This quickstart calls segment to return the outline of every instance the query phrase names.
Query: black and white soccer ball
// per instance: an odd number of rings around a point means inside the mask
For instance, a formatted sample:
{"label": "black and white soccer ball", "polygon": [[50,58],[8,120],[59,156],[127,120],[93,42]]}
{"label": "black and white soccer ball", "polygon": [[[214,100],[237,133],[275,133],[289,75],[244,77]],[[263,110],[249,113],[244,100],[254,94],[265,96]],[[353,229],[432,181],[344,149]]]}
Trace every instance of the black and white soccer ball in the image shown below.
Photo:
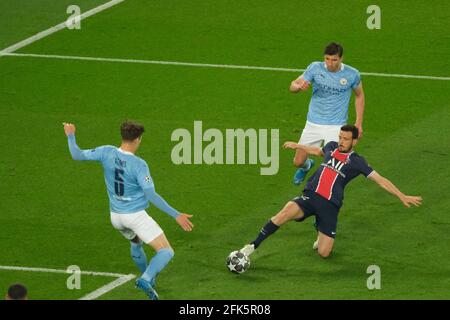
{"label": "black and white soccer ball", "polygon": [[243,253],[237,250],[230,253],[226,260],[226,263],[227,267],[231,272],[239,274],[244,272],[247,271],[250,266],[250,258]]}

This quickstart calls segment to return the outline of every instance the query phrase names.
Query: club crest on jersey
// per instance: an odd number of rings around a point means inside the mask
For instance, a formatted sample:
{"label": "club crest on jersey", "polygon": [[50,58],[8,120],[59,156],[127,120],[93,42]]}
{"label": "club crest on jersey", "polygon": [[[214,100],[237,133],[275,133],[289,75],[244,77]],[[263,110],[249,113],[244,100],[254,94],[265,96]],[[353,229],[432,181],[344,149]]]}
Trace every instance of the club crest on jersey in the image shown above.
{"label": "club crest on jersey", "polygon": [[151,182],[151,177],[150,176],[146,176],[145,179],[146,182],[149,183]]}
{"label": "club crest on jersey", "polygon": [[346,80],[348,79],[342,78],[340,80],[340,84],[342,85],[346,85],[348,81]]}

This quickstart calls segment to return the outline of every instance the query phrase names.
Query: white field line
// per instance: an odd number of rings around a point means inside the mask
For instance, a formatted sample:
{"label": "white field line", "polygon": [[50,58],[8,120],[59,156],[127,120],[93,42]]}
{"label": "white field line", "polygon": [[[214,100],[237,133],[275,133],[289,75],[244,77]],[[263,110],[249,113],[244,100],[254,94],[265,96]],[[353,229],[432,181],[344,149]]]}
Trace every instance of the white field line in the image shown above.
{"label": "white field line", "polygon": [[74,56],[52,55],[36,54],[12,53],[10,54],[4,54],[5,56],[22,57],[44,58],[51,59],[76,60],[94,61],[103,62],[135,63],[136,64],[148,64],[171,65],[199,67],[219,68],[240,69],[261,70],[274,71],[297,72],[305,71],[303,69],[277,68],[271,67],[244,66],[240,65],[207,64],[182,62],[167,61],[145,60],[126,59],[116,58],[106,58],[92,57]]}
{"label": "white field line", "polygon": [[[305,69],[283,68],[274,67],[252,66],[221,64],[189,63],[191,62],[162,61],[152,60],[139,60],[133,59],[111,58],[91,57],[79,56],[54,55],[38,54],[11,53],[4,53],[3,56],[40,58],[52,59],[73,60],[107,62],[143,64],[170,65],[196,67],[214,68],[233,69],[262,70],[268,71],[291,72],[299,73],[305,71]],[[361,75],[368,76],[382,77],[401,78],[437,80],[442,80],[446,81],[450,80],[450,77],[440,76],[417,75],[401,74],[378,73],[368,72],[361,72]]]}
{"label": "white field line", "polygon": [[135,275],[129,274],[131,275],[126,275],[119,278],[96,290],[86,295],[79,299],[80,300],[93,300],[107,293],[131,280],[135,278]]}
{"label": "white field line", "polygon": [[[67,27],[67,20],[63,22],[48,29],[38,33],[30,37],[11,46],[0,51],[0,57],[5,54],[14,52],[32,43],[50,35]],[[94,8],[84,13],[79,16],[80,21],[107,9],[126,0],[113,0],[108,2]]]}
{"label": "white field line", "polygon": [[[97,298],[135,278],[135,275],[131,274],[127,275],[115,273],[100,272],[88,271],[81,271],[80,275],[98,276],[113,277],[118,278],[88,294],[78,300],[92,300]],[[32,272],[55,273],[69,274],[73,274],[73,272],[69,272],[66,270],[61,269],[39,268],[29,267],[7,266],[0,266],[0,270],[21,271]]]}
{"label": "white field line", "polygon": [[[74,273],[72,272],[67,272],[67,270],[60,269],[38,268],[27,267],[9,266],[0,266],[0,270],[24,271],[33,272],[57,273],[72,274]],[[117,278],[125,276],[127,276],[123,274],[113,273],[100,272],[88,271],[81,271],[80,274],[83,275],[98,276],[117,277]]]}

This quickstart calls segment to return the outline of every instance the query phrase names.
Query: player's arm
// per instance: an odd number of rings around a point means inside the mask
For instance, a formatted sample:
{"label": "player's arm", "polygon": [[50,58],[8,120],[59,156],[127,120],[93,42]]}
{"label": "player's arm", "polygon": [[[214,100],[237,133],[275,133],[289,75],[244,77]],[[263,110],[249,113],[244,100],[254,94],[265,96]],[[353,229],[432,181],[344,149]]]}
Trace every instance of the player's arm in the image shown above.
{"label": "player's arm", "polygon": [[299,92],[300,91],[304,91],[308,89],[310,85],[310,82],[306,80],[305,80],[303,75],[301,75],[301,76],[291,82],[290,89],[289,87],[290,92],[295,93]]}
{"label": "player's arm", "polygon": [[191,231],[194,225],[188,220],[193,216],[184,213],[180,213],[172,207],[156,192],[154,184],[149,171],[148,165],[146,163],[141,166],[137,172],[137,180],[145,195],[146,199],[162,211],[173,217],[180,226],[186,231]]}
{"label": "player's arm", "polygon": [[292,81],[290,86],[290,90],[292,93],[296,93],[300,91],[304,91],[308,89],[310,85],[314,78],[314,75],[317,69],[318,64],[313,62],[307,68],[303,74],[293,81]]}
{"label": "player's arm", "polygon": [[324,154],[322,148],[317,147],[309,146],[298,144],[294,142],[288,141],[289,142],[285,142],[283,146],[286,149],[292,149],[297,150],[295,149],[300,149],[304,151],[308,154],[311,155],[320,156],[324,156]]}
{"label": "player's arm", "polygon": [[355,94],[355,107],[356,117],[355,126],[358,128],[359,132],[359,137],[357,138],[362,138],[363,129],[362,127],[363,119],[365,104],[365,99],[362,82],[360,82],[358,86],[353,89],[353,90]]}
{"label": "player's arm", "polygon": [[76,143],[75,134],[76,128],[74,124],[68,123],[63,123],[65,134],[67,135],[68,139],[68,144],[71,155],[74,160],[87,160],[86,156]]}
{"label": "player's arm", "polygon": [[146,199],[162,211],[166,213],[175,219],[181,214],[175,209],[168,204],[156,191],[154,187],[155,186],[153,186],[143,190],[145,195]]}
{"label": "player's arm", "polygon": [[191,231],[194,225],[188,220],[193,216],[184,213],[180,213],[175,209],[168,204],[155,190],[154,186],[144,189],[144,193],[147,200],[157,207],[157,208],[166,213],[175,219],[178,224],[186,231]]}
{"label": "player's arm", "polygon": [[418,196],[409,196],[402,193],[391,181],[374,171],[368,175],[368,178],[376,182],[377,184],[390,193],[398,197],[403,204],[407,207],[410,207],[411,205],[412,204],[418,207],[421,203],[422,201],[422,197]]}
{"label": "player's arm", "polygon": [[68,138],[68,142],[69,150],[73,159],[83,161],[89,160],[94,161],[102,161],[103,154],[106,149],[106,146],[102,146],[94,149],[90,149],[84,150],[80,149],[76,143],[75,134],[76,129],[74,124],[68,123],[63,123],[65,133]]}

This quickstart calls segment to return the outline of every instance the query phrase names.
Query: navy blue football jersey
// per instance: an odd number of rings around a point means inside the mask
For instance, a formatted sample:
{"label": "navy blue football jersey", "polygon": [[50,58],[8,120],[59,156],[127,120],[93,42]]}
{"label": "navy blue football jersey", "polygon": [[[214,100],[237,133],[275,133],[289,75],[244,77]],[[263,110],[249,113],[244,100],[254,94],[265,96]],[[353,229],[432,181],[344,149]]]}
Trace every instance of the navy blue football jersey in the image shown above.
{"label": "navy blue football jersey", "polygon": [[353,179],[362,173],[366,178],[375,171],[369,166],[364,158],[353,151],[346,153],[339,152],[338,146],[337,142],[332,141],[326,144],[322,149],[324,154],[323,161],[320,166],[308,180],[304,190],[313,191],[332,202],[339,207],[343,205],[344,191],[345,186]]}

